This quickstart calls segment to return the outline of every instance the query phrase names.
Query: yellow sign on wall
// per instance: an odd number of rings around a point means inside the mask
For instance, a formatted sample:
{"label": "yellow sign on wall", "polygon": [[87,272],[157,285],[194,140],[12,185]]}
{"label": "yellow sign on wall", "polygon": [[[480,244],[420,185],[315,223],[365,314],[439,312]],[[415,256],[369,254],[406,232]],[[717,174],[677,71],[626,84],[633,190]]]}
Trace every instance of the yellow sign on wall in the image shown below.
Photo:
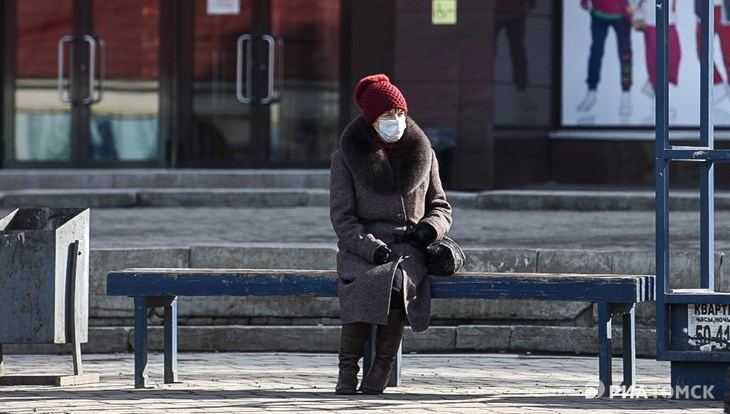
{"label": "yellow sign on wall", "polygon": [[432,24],[437,25],[455,25],[457,22],[457,0],[432,0]]}

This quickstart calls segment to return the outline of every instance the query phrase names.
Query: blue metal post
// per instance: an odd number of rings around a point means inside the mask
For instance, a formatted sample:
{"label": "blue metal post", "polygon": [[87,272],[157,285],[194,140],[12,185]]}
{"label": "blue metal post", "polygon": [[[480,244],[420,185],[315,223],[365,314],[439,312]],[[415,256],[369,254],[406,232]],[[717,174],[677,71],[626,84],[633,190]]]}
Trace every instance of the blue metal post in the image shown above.
{"label": "blue metal post", "polygon": [[147,304],[144,296],[134,296],[135,316],[135,324],[134,326],[135,332],[134,336],[135,340],[135,388],[144,388],[148,386],[148,351],[147,328]]}
{"label": "blue metal post", "polygon": [[635,304],[632,304],[629,311],[622,314],[622,331],[623,335],[622,339],[623,345],[623,376],[624,378],[622,386],[627,389],[633,386],[636,382],[635,368],[636,352],[635,314]]}
{"label": "blue metal post", "polygon": [[178,340],[177,330],[178,324],[177,320],[178,302],[177,297],[170,297],[170,304],[164,306],[164,383],[173,383],[178,382],[177,358]]}
{"label": "blue metal post", "polygon": [[599,380],[602,386],[598,388],[604,392],[597,396],[602,397],[607,396],[610,391],[612,384],[612,330],[611,315],[608,303],[602,302],[597,303],[598,323],[599,345]]}
{"label": "blue metal post", "polygon": [[655,229],[656,245],[656,287],[657,341],[658,359],[663,359],[663,353],[667,348],[669,327],[664,299],[669,287],[669,165],[665,153],[669,149],[668,108],[668,11],[664,0],[657,0],[656,7],[657,30],[656,69],[657,78],[655,95],[656,99],[656,139],[655,148],[656,152],[655,163],[656,209]]}
{"label": "blue metal post", "polygon": [[[701,15],[702,23],[701,27],[700,80],[700,146],[710,150],[714,150],[714,127],[712,110],[713,96],[712,84],[714,67],[713,59],[714,29],[714,7],[712,1],[701,1]],[[714,161],[708,160],[701,164],[700,169],[700,252],[701,256],[700,277],[700,288],[714,290]]]}
{"label": "blue metal post", "polygon": [[[724,370],[730,363],[730,354],[727,350],[727,324],[705,316],[703,309],[711,316],[728,307],[719,305],[730,304],[730,294],[714,291],[714,162],[730,162],[730,150],[714,150],[713,102],[712,89],[713,83],[714,3],[709,0],[700,1],[701,40],[700,61],[700,125],[698,146],[673,146],[669,145],[668,102],[668,25],[671,0],[657,0],[657,20],[656,152],[656,231],[657,311],[657,359],[671,361],[671,383],[675,398],[722,398],[725,390]],[[700,258],[699,289],[672,289],[669,260],[669,165],[672,160],[700,162]]]}

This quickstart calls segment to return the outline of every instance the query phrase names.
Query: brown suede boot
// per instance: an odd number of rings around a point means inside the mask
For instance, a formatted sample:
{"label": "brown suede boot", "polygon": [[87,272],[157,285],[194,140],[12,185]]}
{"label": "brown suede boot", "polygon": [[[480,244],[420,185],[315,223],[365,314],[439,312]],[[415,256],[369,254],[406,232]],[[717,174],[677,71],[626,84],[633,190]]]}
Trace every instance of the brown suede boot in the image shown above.
{"label": "brown suede boot", "polygon": [[364,346],[370,334],[371,325],[367,323],[352,323],[342,325],[339,353],[339,373],[335,393],[342,395],[351,395],[356,393],[358,382],[357,375],[359,371],[358,363],[364,353]]}
{"label": "brown suede boot", "polygon": [[378,326],[377,330],[376,347],[376,353],[372,367],[362,382],[360,390],[366,394],[381,394],[387,386],[400,345],[403,333],[405,320],[405,310],[390,309],[387,326]]}

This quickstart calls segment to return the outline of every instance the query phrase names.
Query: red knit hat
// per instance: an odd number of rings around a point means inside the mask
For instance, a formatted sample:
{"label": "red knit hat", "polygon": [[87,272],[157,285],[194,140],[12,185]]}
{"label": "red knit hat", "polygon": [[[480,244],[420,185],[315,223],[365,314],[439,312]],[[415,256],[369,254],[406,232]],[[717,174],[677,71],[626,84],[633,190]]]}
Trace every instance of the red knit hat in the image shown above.
{"label": "red knit hat", "polygon": [[394,108],[400,108],[408,112],[407,104],[405,99],[397,87],[391,83],[386,75],[382,74],[378,74],[362,78],[356,87],[354,99],[356,104],[361,110],[365,119],[368,124],[373,124],[377,118],[386,112]]}

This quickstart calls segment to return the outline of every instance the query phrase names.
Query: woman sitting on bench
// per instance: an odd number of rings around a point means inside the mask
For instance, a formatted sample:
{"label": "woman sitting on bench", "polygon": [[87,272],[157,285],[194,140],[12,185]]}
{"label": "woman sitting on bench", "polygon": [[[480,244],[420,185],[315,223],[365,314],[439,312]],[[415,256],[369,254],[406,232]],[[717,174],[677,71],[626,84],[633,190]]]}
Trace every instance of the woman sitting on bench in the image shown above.
{"label": "woman sitting on bench", "polygon": [[340,140],[340,147],[332,156],[330,197],[331,221],[338,238],[337,270],[340,280],[338,290],[341,308],[342,329],[339,352],[339,372],[336,394],[356,394],[358,382],[358,362],[363,355],[371,324],[377,324],[376,352],[372,367],[363,380],[359,390],[368,394],[380,394],[386,388],[400,344],[406,318],[414,332],[423,331],[429,327],[431,295],[424,250],[429,243],[446,235],[451,225],[451,209],[441,185],[436,157],[425,134],[408,115],[408,108],[404,97],[385,75],[372,75],[361,80],[355,89],[355,103],[363,112],[345,128]]}

